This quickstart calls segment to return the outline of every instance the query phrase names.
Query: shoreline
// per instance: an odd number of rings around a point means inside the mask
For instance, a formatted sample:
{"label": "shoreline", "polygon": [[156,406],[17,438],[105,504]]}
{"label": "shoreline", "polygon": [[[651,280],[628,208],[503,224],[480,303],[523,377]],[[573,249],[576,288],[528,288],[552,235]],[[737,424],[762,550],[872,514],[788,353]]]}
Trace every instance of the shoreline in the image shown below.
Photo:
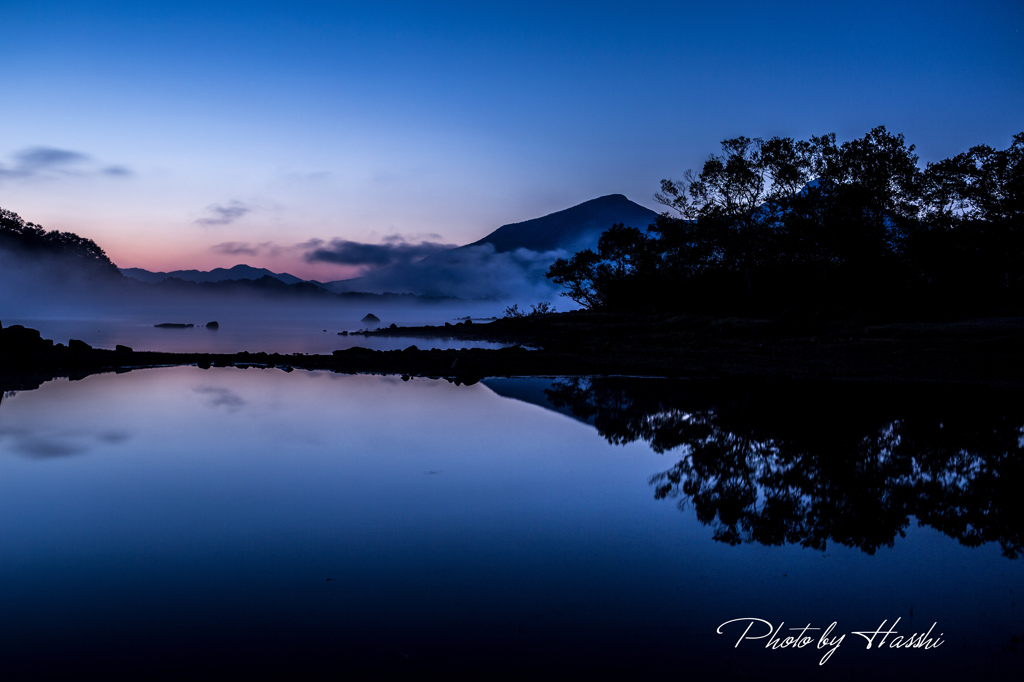
{"label": "shoreline", "polygon": [[65,345],[42,339],[36,331],[16,325],[0,329],[0,388],[7,390],[57,377],[77,378],[95,373],[180,365],[258,367],[444,378],[467,385],[491,376],[623,376],[734,380],[949,384],[1024,390],[1024,317],[994,317],[965,320],[855,324],[845,320],[800,325],[768,320],[698,316],[656,316],[577,312],[475,323],[418,327],[396,327],[360,332],[356,335],[481,340],[517,344],[501,349],[422,350],[413,345],[403,350],[377,350],[355,347],[325,355],[284,354],[259,352],[221,353],[184,353],[136,351],[120,345],[116,350],[95,349],[78,340]]}

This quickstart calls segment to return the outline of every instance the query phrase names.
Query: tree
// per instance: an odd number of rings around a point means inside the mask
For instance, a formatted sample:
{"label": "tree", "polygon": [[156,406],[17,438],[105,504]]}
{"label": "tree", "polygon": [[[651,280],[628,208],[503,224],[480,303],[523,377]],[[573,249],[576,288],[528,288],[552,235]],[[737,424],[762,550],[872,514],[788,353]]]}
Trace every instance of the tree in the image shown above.
{"label": "tree", "polygon": [[972,308],[1014,303],[1016,293],[1024,293],[1024,132],[1015,136],[1008,150],[980,146],[921,170],[914,146],[880,126],[859,138],[838,145],[834,133],[805,140],[733,138],[722,142],[722,154],[709,156],[698,174],[689,170],[681,181],[663,180],[655,199],[668,208],[645,232],[630,226],[614,225],[602,235],[597,252],[587,250],[554,263],[547,276],[568,288],[567,295],[588,308],[654,307],[662,310],[701,309],[711,312],[782,312],[786,310],[890,310],[951,305]]}
{"label": "tree", "polygon": [[975,296],[991,296],[993,290],[1013,291],[1024,285],[1024,132],[1014,136],[1012,144],[1006,150],[998,150],[986,145],[975,146],[966,152],[928,165],[923,175],[923,212],[929,229],[918,241],[917,248],[932,259],[941,259],[947,266],[942,282],[946,289],[963,295],[973,291]]}
{"label": "tree", "polygon": [[923,177],[924,195],[930,217],[949,222],[960,220],[982,220],[992,222],[1020,222],[1024,217],[1024,133],[1016,134],[1009,148],[1000,151],[986,145],[975,146],[968,151],[940,162],[928,164]]}
{"label": "tree", "polygon": [[576,253],[571,259],[558,258],[550,267],[546,276],[557,284],[564,286],[568,289],[563,294],[584,307],[593,309],[602,307],[604,299],[597,282],[597,270],[601,263],[601,258],[589,248]]}
{"label": "tree", "polygon": [[857,251],[874,250],[873,257],[886,250],[897,254],[916,227],[920,208],[921,174],[913,145],[907,146],[902,134],[893,135],[879,125],[862,138],[853,140],[836,147],[834,135],[811,138],[810,147],[813,171],[818,181],[816,188],[807,198],[820,203],[828,210],[822,215],[823,223],[855,221],[841,237],[850,240],[839,247],[853,258],[864,254]]}
{"label": "tree", "polygon": [[660,264],[660,257],[656,249],[652,248],[652,240],[640,229],[619,223],[606,230],[599,239],[597,253],[587,249],[576,254],[570,260],[558,259],[549,269],[546,277],[568,288],[567,296],[588,308],[605,307],[620,307],[636,300],[650,284],[649,279],[657,274]]}
{"label": "tree", "polygon": [[[759,138],[737,137],[722,142],[723,155],[709,157],[698,175],[689,170],[682,181],[663,180],[654,200],[674,210],[685,220],[701,224],[694,233],[714,241],[714,248],[697,249],[706,260],[708,256],[720,266],[742,271],[749,294],[753,293],[753,273],[756,268],[775,257],[774,238],[780,216],[780,202],[801,189],[809,180],[810,160],[808,144],[778,137],[765,141]],[[657,230],[664,237],[666,224],[663,224]]]}
{"label": "tree", "polygon": [[94,241],[69,232],[47,231],[40,226],[23,220],[19,215],[9,210],[0,208],[0,248],[25,254],[56,256],[101,272],[119,275],[119,271],[102,249]]}

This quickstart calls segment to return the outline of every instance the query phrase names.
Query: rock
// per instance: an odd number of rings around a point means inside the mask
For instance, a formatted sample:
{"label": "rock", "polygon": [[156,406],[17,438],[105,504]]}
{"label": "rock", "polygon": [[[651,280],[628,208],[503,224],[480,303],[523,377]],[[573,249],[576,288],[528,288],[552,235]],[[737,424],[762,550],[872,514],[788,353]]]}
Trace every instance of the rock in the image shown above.
{"label": "rock", "polygon": [[69,350],[79,352],[92,350],[92,346],[81,340],[75,339],[69,339],[68,346]]}
{"label": "rock", "polygon": [[357,346],[346,349],[336,350],[332,352],[332,356],[364,357],[369,357],[374,356],[377,351]]}
{"label": "rock", "polygon": [[380,323],[380,318],[373,314],[369,313],[361,319],[361,322],[366,323]]}
{"label": "rock", "polygon": [[118,344],[115,347],[115,351],[119,353],[133,353],[133,348],[124,345]]}
{"label": "rock", "polygon": [[0,337],[6,342],[15,345],[31,345],[36,343],[40,340],[41,336],[39,331],[19,325],[12,325],[0,331]]}
{"label": "rock", "polygon": [[219,329],[219,323],[216,321],[212,321],[207,323],[206,323],[205,327],[208,329]]}

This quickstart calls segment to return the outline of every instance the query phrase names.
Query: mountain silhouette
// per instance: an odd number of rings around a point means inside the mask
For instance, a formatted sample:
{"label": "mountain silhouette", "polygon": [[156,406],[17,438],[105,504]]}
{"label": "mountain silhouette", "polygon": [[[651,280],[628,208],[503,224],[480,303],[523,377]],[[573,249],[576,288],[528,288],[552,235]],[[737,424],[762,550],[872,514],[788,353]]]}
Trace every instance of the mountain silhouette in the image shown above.
{"label": "mountain silhouette", "polygon": [[655,220],[656,213],[631,201],[620,193],[593,199],[573,207],[538,218],[502,226],[473,243],[432,255],[417,262],[400,264],[374,270],[359,278],[331,282],[323,286],[334,292],[355,291],[409,293],[425,295],[497,300],[548,300],[558,296],[560,289],[544,277],[547,270],[558,257],[566,257],[583,248],[595,248],[602,233],[618,222],[643,229]]}
{"label": "mountain silhouette", "polygon": [[167,279],[174,278],[197,283],[233,280],[258,280],[266,276],[271,277],[287,284],[294,284],[306,281],[287,273],[276,273],[264,268],[257,268],[244,264],[240,264],[228,269],[222,268],[216,268],[210,271],[190,270],[178,270],[170,272],[153,272],[139,268],[120,268],[121,273],[126,276],[137,280],[149,283],[158,283]]}
{"label": "mountain silhouette", "polygon": [[493,245],[496,252],[501,253],[523,248],[533,251],[542,252],[560,249],[571,251],[589,247],[595,248],[601,233],[616,223],[623,223],[629,226],[644,228],[655,220],[657,213],[631,201],[622,194],[612,194],[593,199],[567,209],[538,218],[502,226],[481,239],[460,248],[465,249],[488,244]]}

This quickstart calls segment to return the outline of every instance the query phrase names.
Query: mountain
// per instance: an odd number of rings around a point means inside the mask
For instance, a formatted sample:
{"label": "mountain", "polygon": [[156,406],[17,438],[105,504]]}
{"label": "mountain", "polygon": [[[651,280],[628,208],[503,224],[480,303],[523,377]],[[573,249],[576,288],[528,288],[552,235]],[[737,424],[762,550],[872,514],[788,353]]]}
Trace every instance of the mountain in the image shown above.
{"label": "mountain", "polygon": [[461,248],[468,248],[489,244],[493,245],[497,254],[522,248],[539,252],[561,249],[574,252],[588,247],[595,248],[600,234],[616,223],[623,223],[629,226],[644,228],[655,220],[657,213],[637,204],[620,194],[613,194],[590,200],[576,206],[541,217],[500,227],[481,239]]}
{"label": "mountain", "polygon": [[392,266],[370,272],[359,278],[330,282],[323,286],[334,292],[353,291],[411,293],[423,295],[530,302],[555,299],[562,290],[545,278],[545,273],[558,257],[567,257],[584,248],[596,248],[600,235],[616,223],[642,228],[652,223],[658,214],[629,200],[620,194],[601,197],[542,217],[500,227],[476,242],[436,254],[417,262]]}
{"label": "mountain", "polygon": [[306,281],[287,273],[275,273],[264,268],[256,268],[243,264],[239,264],[229,269],[217,268],[210,271],[190,270],[180,270],[169,272],[153,272],[138,268],[120,268],[121,273],[126,276],[137,280],[149,283],[158,283],[170,278],[199,283],[232,280],[258,280],[266,276],[271,277],[287,284],[294,284]]}

